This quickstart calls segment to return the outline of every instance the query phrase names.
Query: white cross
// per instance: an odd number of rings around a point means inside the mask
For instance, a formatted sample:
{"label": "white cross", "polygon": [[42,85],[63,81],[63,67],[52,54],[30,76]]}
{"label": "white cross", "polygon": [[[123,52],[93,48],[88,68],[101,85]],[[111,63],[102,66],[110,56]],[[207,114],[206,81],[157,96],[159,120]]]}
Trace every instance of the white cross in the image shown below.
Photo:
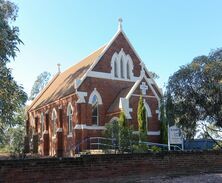
{"label": "white cross", "polygon": [[58,73],[62,72],[61,71],[60,68],[61,64],[59,62],[57,65],[58,69]]}
{"label": "white cross", "polygon": [[118,29],[121,30],[122,30],[122,22],[123,22],[122,18],[119,18],[118,21],[119,25],[118,23]]}
{"label": "white cross", "polygon": [[142,84],[140,86],[141,91],[144,96],[146,94],[146,90],[148,90],[148,87],[145,82],[142,82]]}

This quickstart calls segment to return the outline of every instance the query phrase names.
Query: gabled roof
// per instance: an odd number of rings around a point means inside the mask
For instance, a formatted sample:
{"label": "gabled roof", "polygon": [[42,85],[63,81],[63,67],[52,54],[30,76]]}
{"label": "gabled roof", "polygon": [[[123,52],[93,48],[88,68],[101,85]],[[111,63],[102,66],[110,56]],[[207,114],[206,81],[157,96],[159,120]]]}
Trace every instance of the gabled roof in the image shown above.
{"label": "gabled roof", "polygon": [[91,54],[80,62],[73,66],[69,68],[65,71],[56,75],[33,101],[30,106],[28,110],[31,111],[31,110],[39,108],[45,105],[55,101],[71,94],[75,92],[74,84],[74,80],[77,79],[81,79],[83,75],[87,72],[90,67],[94,62],[100,56],[103,51],[105,47],[106,46],[103,46],[96,51]]}
{"label": "gabled roof", "polygon": [[[62,73],[57,74],[34,100],[30,106],[28,110],[29,111],[36,109],[60,99],[65,97],[73,93],[75,93],[74,82],[77,79],[82,79],[78,83],[77,89],[81,84],[82,84],[87,77],[87,73],[91,71],[99,61],[100,59],[106,52],[112,44],[119,34],[123,34],[123,35],[138,58],[142,65],[145,65],[144,64],[140,58],[137,53],[120,26],[117,32],[113,37],[108,44],[102,47],[87,57],[77,64],[71,67]],[[121,92],[119,94],[116,98],[113,105],[111,105],[107,112],[112,112],[116,110],[117,110],[119,103],[119,97],[127,97],[128,91],[130,94],[130,88],[128,88],[128,89]],[[154,85],[160,94],[159,89],[155,82],[150,75],[149,71],[147,70],[145,66],[144,66],[145,70],[153,82]]]}
{"label": "gabled roof", "polygon": [[131,89],[131,88],[133,85],[132,83],[132,86],[125,88],[124,88],[119,92],[114,101],[109,108],[107,112],[107,113],[111,113],[118,112],[120,110],[119,107],[119,102],[120,98],[125,98]]}

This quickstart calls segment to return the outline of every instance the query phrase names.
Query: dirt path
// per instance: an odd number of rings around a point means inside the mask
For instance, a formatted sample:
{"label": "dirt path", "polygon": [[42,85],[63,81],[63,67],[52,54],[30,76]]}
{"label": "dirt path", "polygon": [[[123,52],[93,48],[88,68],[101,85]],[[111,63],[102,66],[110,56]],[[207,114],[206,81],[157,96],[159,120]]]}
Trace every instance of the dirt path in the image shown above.
{"label": "dirt path", "polygon": [[11,154],[7,153],[0,152],[0,160],[9,159],[10,155]]}

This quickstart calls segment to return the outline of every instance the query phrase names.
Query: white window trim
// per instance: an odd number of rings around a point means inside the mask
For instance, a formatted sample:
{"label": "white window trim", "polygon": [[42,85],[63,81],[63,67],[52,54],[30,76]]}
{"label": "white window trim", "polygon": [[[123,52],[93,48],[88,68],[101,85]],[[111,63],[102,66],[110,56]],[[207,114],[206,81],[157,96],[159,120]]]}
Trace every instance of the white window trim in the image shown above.
{"label": "white window trim", "polygon": [[43,138],[44,128],[44,114],[43,111],[40,115],[40,119],[41,127],[40,126],[41,130],[40,128],[41,135]]}
{"label": "white window trim", "polygon": [[148,118],[152,117],[152,113],[150,108],[148,104],[145,99],[143,101],[146,112],[146,127],[147,133],[149,129],[148,130],[149,125],[148,127],[149,123],[148,125],[149,122]]}
{"label": "white window trim", "polygon": [[105,126],[101,126],[93,125],[89,126],[84,124],[76,124],[74,128],[76,130],[82,129],[80,130],[84,129],[91,130],[106,130],[106,127]]}
{"label": "white window trim", "polygon": [[89,104],[93,104],[93,97],[96,96],[98,101],[98,105],[96,106],[97,108],[97,123],[92,125],[99,126],[99,105],[103,104],[102,103],[102,99],[101,96],[97,90],[96,89],[95,87],[93,91],[90,95],[88,104],[89,102]]}
{"label": "white window trim", "polygon": [[101,95],[99,93],[95,87],[92,93],[91,92],[88,103],[91,104],[92,104],[94,95],[96,95],[96,96],[98,99],[98,104],[101,104],[99,105],[103,104]]}
{"label": "white window trim", "polygon": [[51,118],[53,124],[52,129],[52,136],[55,137],[56,137],[57,126],[56,122],[57,118],[57,112],[55,108],[53,108]]}
{"label": "white window trim", "polygon": [[152,117],[152,113],[150,108],[148,104],[145,100],[143,100],[144,106],[146,110],[147,114],[147,117]]}
{"label": "white window trim", "polygon": [[71,108],[72,113],[70,114],[73,114],[73,107],[70,101],[67,106],[67,117],[69,115],[68,110],[70,106]]}
{"label": "white window trim", "polygon": [[[112,66],[111,72],[112,78],[117,78],[127,80],[131,80],[134,77],[133,72],[133,62],[129,54],[125,54],[125,53],[122,47],[119,53],[115,52],[112,57],[111,62],[111,68]],[[116,69],[117,73],[117,77],[115,75],[115,62],[117,62],[116,64],[117,68]],[[129,66],[129,71],[127,71],[127,62]],[[129,74],[130,78],[127,77],[127,73],[129,72]],[[122,71],[123,73],[120,72]],[[121,63],[122,61],[122,65]]]}
{"label": "white window trim", "polygon": [[97,78],[106,79],[113,80],[122,81],[135,82],[139,80],[140,78],[141,77],[137,77],[132,75],[130,79],[126,78],[114,77],[114,74],[110,73],[100,72],[95,71],[91,71],[89,72],[88,72],[87,76],[90,77]]}
{"label": "white window trim", "polygon": [[[112,69],[111,68],[111,73],[113,77],[117,77],[115,75],[115,68],[117,73],[116,72],[117,76],[118,77],[119,77],[119,73],[118,69],[119,71],[118,62],[118,54],[115,52],[112,57],[111,61],[111,65]],[[116,61],[116,66],[115,64]]]}
{"label": "white window trim", "polygon": [[[67,111],[68,121],[68,133],[67,137],[70,137],[68,136],[72,135],[73,127],[72,128],[73,124],[70,125],[70,116],[72,118],[73,114],[73,107],[70,101],[67,107]],[[71,108],[71,112],[69,115],[69,108]],[[71,119],[71,123],[73,123],[73,122]]]}

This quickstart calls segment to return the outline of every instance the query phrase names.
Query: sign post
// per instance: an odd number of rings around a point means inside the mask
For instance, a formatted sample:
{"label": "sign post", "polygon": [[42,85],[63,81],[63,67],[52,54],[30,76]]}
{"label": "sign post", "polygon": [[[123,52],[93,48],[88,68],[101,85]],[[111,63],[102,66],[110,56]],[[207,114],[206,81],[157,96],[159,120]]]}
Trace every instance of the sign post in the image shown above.
{"label": "sign post", "polygon": [[168,126],[168,150],[170,150],[170,145],[173,144],[180,144],[182,146],[182,150],[184,150],[183,140],[182,136],[181,129],[176,126],[176,125],[169,127],[169,124]]}

